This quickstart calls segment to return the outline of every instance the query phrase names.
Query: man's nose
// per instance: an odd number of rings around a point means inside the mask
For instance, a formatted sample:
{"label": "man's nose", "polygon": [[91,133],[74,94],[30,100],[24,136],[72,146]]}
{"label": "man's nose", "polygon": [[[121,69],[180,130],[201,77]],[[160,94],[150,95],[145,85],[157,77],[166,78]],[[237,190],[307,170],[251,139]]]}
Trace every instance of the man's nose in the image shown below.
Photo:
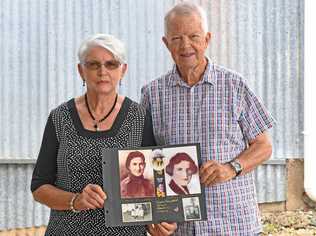
{"label": "man's nose", "polygon": [[190,45],[190,40],[188,36],[183,36],[181,40],[181,47],[184,48],[191,46]]}

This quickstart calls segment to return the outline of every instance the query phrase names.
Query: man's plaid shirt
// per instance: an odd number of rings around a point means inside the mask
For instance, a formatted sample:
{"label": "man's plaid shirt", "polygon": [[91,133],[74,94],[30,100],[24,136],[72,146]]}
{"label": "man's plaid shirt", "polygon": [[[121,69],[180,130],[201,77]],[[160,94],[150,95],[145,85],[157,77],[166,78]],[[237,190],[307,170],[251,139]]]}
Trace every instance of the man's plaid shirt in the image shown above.
{"label": "man's plaid shirt", "polygon": [[[202,161],[215,160],[221,163],[225,163],[237,157],[247,146],[248,142],[271,127],[274,121],[260,101],[249,88],[242,77],[238,74],[214,64],[208,58],[208,65],[201,80],[192,87],[188,86],[180,77],[175,64],[171,71],[142,88],[142,94],[141,103],[151,111],[154,134],[158,145],[171,144],[200,143]],[[187,222],[179,225],[176,235],[213,235],[217,236],[228,235],[255,235],[261,231],[261,227],[255,189],[253,172],[224,183],[205,188],[208,221]]]}

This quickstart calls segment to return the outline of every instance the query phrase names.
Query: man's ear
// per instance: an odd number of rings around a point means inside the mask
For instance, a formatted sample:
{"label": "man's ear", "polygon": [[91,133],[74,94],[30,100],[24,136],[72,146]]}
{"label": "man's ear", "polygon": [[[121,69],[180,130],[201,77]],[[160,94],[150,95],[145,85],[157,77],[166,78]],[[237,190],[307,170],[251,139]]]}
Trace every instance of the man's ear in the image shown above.
{"label": "man's ear", "polygon": [[205,38],[206,45],[208,46],[211,40],[211,32],[207,32]]}
{"label": "man's ear", "polygon": [[164,36],[162,37],[162,41],[163,41],[165,45],[168,49],[169,51],[169,46],[167,38]]}

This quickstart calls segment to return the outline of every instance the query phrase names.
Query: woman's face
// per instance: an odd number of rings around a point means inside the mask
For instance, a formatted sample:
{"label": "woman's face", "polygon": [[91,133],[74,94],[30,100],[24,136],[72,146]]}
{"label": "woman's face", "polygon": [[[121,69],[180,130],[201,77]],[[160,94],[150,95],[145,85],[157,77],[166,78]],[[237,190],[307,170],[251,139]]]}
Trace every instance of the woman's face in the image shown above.
{"label": "woman's face", "polygon": [[[97,94],[107,94],[116,93],[118,83],[122,78],[127,68],[127,64],[120,64],[113,56],[109,51],[101,47],[92,47],[86,56],[84,64],[78,64],[78,69],[81,76],[86,82],[88,90],[95,92]],[[101,67],[97,68],[101,63]],[[103,65],[106,64],[106,66]]]}
{"label": "woman's face", "polygon": [[190,162],[184,160],[174,165],[173,175],[172,178],[175,182],[178,185],[182,186],[186,186],[190,183],[192,175],[192,171],[190,169]]}
{"label": "woman's face", "polygon": [[132,159],[129,165],[129,169],[131,174],[138,177],[143,175],[145,167],[145,163],[144,163],[142,158],[140,157],[136,157]]}

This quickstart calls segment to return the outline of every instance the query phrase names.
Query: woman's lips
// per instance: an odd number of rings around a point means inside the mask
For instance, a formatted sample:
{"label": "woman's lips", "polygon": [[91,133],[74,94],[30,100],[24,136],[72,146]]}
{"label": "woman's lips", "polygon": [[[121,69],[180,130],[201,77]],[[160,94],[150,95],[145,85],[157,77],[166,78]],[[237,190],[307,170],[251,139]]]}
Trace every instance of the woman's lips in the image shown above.
{"label": "woman's lips", "polygon": [[98,81],[98,84],[106,84],[110,82],[106,80],[101,80],[103,81]]}

